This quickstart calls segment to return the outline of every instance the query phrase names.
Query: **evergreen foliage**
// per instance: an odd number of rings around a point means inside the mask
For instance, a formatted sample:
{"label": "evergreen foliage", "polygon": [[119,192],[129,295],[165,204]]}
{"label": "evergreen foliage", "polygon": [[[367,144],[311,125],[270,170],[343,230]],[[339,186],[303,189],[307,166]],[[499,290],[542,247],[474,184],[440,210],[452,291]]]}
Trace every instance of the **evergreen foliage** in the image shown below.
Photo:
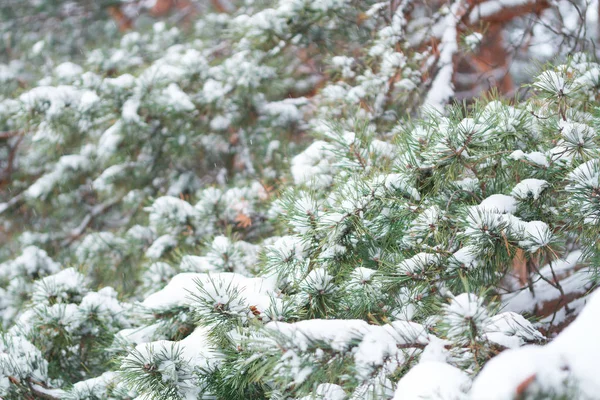
{"label": "evergreen foliage", "polygon": [[[517,97],[490,93],[459,103],[453,59],[476,48],[484,40],[485,24],[513,6],[504,2],[451,1],[448,5],[426,7],[413,1],[283,0],[241,2],[232,14],[206,12],[185,30],[161,21],[105,45],[81,37],[85,55],[62,60],[70,51],[55,49],[56,60],[42,59],[44,43],[34,31],[19,44],[19,57],[0,66],[0,168],[0,209],[3,245],[0,251],[0,397],[7,399],[138,400],[161,399],[446,399],[599,398],[597,379],[599,294],[593,294],[600,272],[600,107],[600,65],[587,47],[596,35],[564,24],[566,51],[537,71]],[[509,32],[521,32],[526,23],[516,18]],[[545,10],[565,17],[567,4]],[[70,30],[77,33],[86,20],[78,18]],[[539,3],[525,1],[516,7],[535,7]]]}

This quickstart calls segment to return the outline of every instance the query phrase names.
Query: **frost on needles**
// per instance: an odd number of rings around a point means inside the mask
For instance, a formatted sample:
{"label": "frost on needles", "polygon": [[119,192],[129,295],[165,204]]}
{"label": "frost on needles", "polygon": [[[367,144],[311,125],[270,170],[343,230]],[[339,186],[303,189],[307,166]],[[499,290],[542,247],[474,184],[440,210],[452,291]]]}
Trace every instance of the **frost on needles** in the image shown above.
{"label": "frost on needles", "polygon": [[[436,10],[416,25],[411,1],[384,3],[337,0],[320,1],[280,0],[270,6],[248,2],[232,13],[205,13],[188,33],[159,21],[146,31],[125,33],[118,42],[88,51],[78,63],[64,60],[48,66],[41,58],[42,43],[25,52],[22,59],[46,65],[44,75],[23,84],[14,63],[0,66],[0,128],[15,150],[10,190],[0,192],[0,215],[10,240],[0,251],[0,397],[4,399],[140,400],[161,399],[394,399],[597,399],[600,391],[596,375],[600,349],[597,338],[600,294],[595,292],[598,278],[600,206],[600,66],[590,54],[576,52],[534,75],[523,97],[510,100],[490,94],[461,105],[450,101],[461,94],[453,83],[453,57],[485,40],[478,31],[461,38],[457,31],[466,23],[472,28],[509,8],[536,6],[535,2],[484,1],[469,9],[462,0]],[[424,74],[423,65],[432,67],[436,74]]]}

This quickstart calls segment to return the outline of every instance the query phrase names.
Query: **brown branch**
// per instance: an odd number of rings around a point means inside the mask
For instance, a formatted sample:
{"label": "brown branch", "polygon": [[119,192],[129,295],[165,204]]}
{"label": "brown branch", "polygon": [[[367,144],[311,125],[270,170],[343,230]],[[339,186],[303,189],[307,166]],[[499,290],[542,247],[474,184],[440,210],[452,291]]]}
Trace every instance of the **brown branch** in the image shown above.
{"label": "brown branch", "polygon": [[210,1],[212,5],[218,12],[223,13],[231,13],[234,9],[234,7],[232,3],[231,3],[227,0],[210,0]]}
{"label": "brown branch", "polygon": [[36,398],[36,399],[57,400],[61,399],[63,397],[60,395],[55,396],[45,391],[39,390],[38,387],[43,389],[47,389],[42,386],[42,385],[37,383],[33,383],[33,380],[29,385],[30,390],[35,394]]}
{"label": "brown branch", "polygon": [[121,198],[118,198],[111,201],[94,206],[90,212],[85,216],[78,226],[71,231],[67,238],[62,241],[60,245],[64,247],[69,245],[82,236],[85,231],[91,224],[97,216],[102,215],[115,205],[121,201]]}
{"label": "brown branch", "polygon": [[14,162],[18,148],[23,139],[22,131],[10,131],[1,133],[12,134],[12,136],[5,136],[10,137],[19,136],[15,144],[11,147],[7,162],[7,166],[0,177],[0,188],[9,183],[10,183],[11,177],[13,170]]}
{"label": "brown branch", "polygon": [[22,382],[17,378],[13,376],[8,376],[8,381],[14,385],[24,389],[28,389],[32,394],[25,394],[25,399],[30,400],[37,400],[41,399],[52,400],[58,400],[61,398],[62,390],[58,390],[61,394],[58,393],[55,395],[47,392],[48,388],[45,387],[45,385],[32,379],[33,378],[29,378],[24,382]]}
{"label": "brown branch", "polygon": [[119,31],[123,32],[129,30],[133,25],[133,20],[126,16],[119,6],[110,6],[107,10],[110,16],[114,19],[117,24]]}
{"label": "brown branch", "polygon": [[[466,0],[467,10],[457,23],[457,37],[477,31],[483,31],[484,35],[479,46],[479,50],[474,54],[454,57],[453,63],[454,75],[452,81],[455,85],[454,98],[472,97],[495,86],[501,94],[513,93],[514,89],[514,84],[508,72],[508,68],[511,61],[511,53],[505,46],[503,42],[503,28],[515,18],[538,14],[551,7],[549,0],[523,0],[515,5],[514,1],[498,0]],[[427,48],[433,49],[434,56],[439,56],[438,51],[442,38],[442,31],[434,35],[428,35],[426,41],[420,43],[415,46],[416,50],[423,51]],[[479,76],[481,78],[460,84],[456,79],[456,74],[465,72]],[[424,71],[426,75],[436,75],[436,70]],[[434,69],[438,62],[437,57],[432,64]]]}
{"label": "brown branch", "polygon": [[[524,0],[523,4],[513,5],[510,3],[504,5],[502,0],[480,1],[482,0],[472,0],[468,2],[475,6],[472,13],[470,14],[469,25],[473,26],[480,23],[485,23],[504,24],[518,17],[529,14],[538,14],[551,6],[547,0]],[[487,6],[495,6],[499,8],[494,12],[482,14],[482,9]]]}
{"label": "brown branch", "polygon": [[0,139],[6,139],[22,134],[22,131],[20,130],[15,130],[11,131],[6,131],[0,132]]}

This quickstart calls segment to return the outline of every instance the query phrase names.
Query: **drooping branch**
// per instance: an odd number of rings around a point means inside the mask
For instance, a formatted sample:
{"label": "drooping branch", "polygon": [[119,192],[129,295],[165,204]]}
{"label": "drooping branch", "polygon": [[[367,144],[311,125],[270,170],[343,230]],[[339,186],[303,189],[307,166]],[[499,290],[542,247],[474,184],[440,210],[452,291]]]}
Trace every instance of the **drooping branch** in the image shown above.
{"label": "drooping branch", "polygon": [[475,0],[468,2],[474,6],[469,16],[469,25],[474,26],[481,23],[504,24],[518,17],[529,14],[536,14],[550,7],[549,1],[543,0],[502,0],[480,1]]}
{"label": "drooping branch", "polygon": [[[515,89],[508,71],[512,57],[503,40],[503,31],[505,26],[516,18],[539,13],[551,7],[547,0],[503,0],[495,1],[467,0],[461,9],[456,2],[451,5],[451,10],[441,23],[444,29],[435,29],[429,43],[421,43],[416,47],[430,46],[439,53],[433,64],[433,80],[425,104],[438,110],[451,98],[471,98],[493,86],[502,94],[510,93]],[[475,31],[485,32],[476,52],[472,54],[462,54],[460,58],[455,56],[458,51],[458,40],[461,36]],[[460,79],[465,73],[469,78]]]}
{"label": "drooping branch", "polygon": [[458,49],[458,24],[461,18],[465,14],[464,3],[462,0],[457,0],[452,5],[448,14],[444,19],[444,28],[442,37],[439,46],[439,55],[436,63],[437,67],[437,71],[431,85],[424,102],[424,107],[441,112],[446,104],[454,95],[453,77],[454,73],[454,56]]}
{"label": "drooping branch", "polygon": [[102,215],[115,205],[121,201],[122,198],[112,199],[112,200],[105,203],[99,204],[93,207],[91,211],[83,218],[79,225],[70,232],[67,237],[61,243],[62,246],[65,247],[69,245],[80,237],[90,225],[94,220],[97,216]]}

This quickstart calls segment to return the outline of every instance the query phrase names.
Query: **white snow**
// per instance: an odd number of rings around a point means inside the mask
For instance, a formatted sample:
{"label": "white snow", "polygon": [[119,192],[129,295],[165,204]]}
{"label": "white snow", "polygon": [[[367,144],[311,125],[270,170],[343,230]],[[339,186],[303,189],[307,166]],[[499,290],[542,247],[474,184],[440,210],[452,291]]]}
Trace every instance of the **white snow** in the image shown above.
{"label": "white snow", "polygon": [[[405,175],[401,174],[389,174],[385,176],[384,186],[391,189],[399,190],[409,195],[414,199],[418,201],[421,199],[420,195],[418,191],[409,181]],[[384,141],[380,143],[385,143]]]}
{"label": "white snow", "polygon": [[168,107],[177,112],[186,112],[193,111],[195,107],[190,98],[176,83],[171,83],[162,91],[160,95],[155,101],[164,107]]}
{"label": "white snow", "polygon": [[440,50],[439,57],[437,64],[439,68],[424,101],[424,106],[439,112],[443,112],[444,107],[449,100],[454,96],[453,78],[454,70],[453,56],[458,51],[457,34],[457,24],[460,18],[459,12],[461,8],[461,2],[454,2],[443,21],[444,29],[439,46]]}
{"label": "white snow", "polygon": [[31,110],[35,109],[42,110],[49,118],[56,117],[71,106],[78,106],[82,93],[84,92],[72,86],[62,85],[57,87],[47,86],[38,86],[20,95],[19,99],[27,109]]}
{"label": "white snow", "polygon": [[165,234],[156,239],[152,244],[146,251],[145,255],[149,258],[154,260],[158,259],[169,249],[173,248],[177,245],[177,241],[173,236],[169,234]]}
{"label": "white snow", "polygon": [[186,255],[182,259],[180,265],[180,270],[186,272],[204,273],[209,272],[217,271],[217,268],[213,265],[207,257],[201,256]]}
{"label": "white snow", "polygon": [[44,40],[39,40],[32,46],[31,51],[32,55],[36,55],[40,54],[43,49],[45,45],[45,44]]}
{"label": "white snow", "polygon": [[391,373],[405,362],[405,355],[399,347],[408,347],[424,345],[429,342],[429,336],[420,324],[404,321],[396,321],[390,324],[379,326],[370,325],[362,320],[314,319],[300,321],[295,323],[271,322],[266,325],[266,329],[277,333],[273,336],[279,340],[285,339],[285,345],[288,349],[281,360],[294,370],[294,382],[302,382],[312,371],[311,367],[301,368],[297,362],[298,352],[305,352],[311,347],[324,345],[337,352],[344,352],[354,345],[352,352],[357,370],[357,377],[362,380],[368,379],[376,368],[382,367]]}
{"label": "white snow", "polygon": [[51,275],[35,282],[33,292],[33,300],[37,302],[47,302],[50,296],[55,296],[57,301],[60,301],[70,294],[81,293],[86,291],[86,278],[73,268],[67,268],[53,275]]}
{"label": "white snow", "polygon": [[124,74],[114,78],[104,78],[103,83],[106,87],[121,89],[130,89],[134,87],[135,83],[135,77],[130,74]]}
{"label": "white snow", "polygon": [[479,263],[476,257],[476,247],[467,245],[452,254],[452,258],[450,259],[450,263],[452,266],[470,269],[475,268],[479,265]]}
{"label": "white snow", "polygon": [[504,9],[522,6],[533,3],[538,0],[489,0],[480,3],[476,5],[473,9],[470,14],[470,24],[476,24],[479,20],[484,19],[500,12]]}
{"label": "white snow", "polygon": [[117,382],[117,373],[110,371],[104,373],[100,376],[75,383],[72,388],[72,392],[82,395],[96,396],[98,398],[107,397],[107,387]]}
{"label": "white snow", "polygon": [[515,348],[520,347],[527,342],[537,342],[542,341],[546,338],[534,328],[532,324],[519,314],[512,312],[503,312],[490,318],[490,322],[485,329],[485,335],[488,340],[507,348]]}
{"label": "white snow", "polygon": [[330,185],[333,180],[331,173],[332,168],[331,164],[333,146],[323,141],[316,140],[307,149],[293,158],[291,164],[291,171],[294,181],[298,185],[306,184],[316,189],[320,188],[324,188]]}
{"label": "white snow", "polygon": [[438,256],[434,254],[422,252],[408,259],[404,260],[398,264],[397,269],[400,273],[407,274],[417,273],[425,270],[429,266],[433,264],[438,260]]}
{"label": "white snow", "polygon": [[31,199],[43,199],[51,192],[58,183],[69,178],[69,176],[76,172],[87,170],[90,165],[89,160],[85,156],[78,154],[61,156],[51,171],[43,175],[34,182],[25,192],[25,196]]}
{"label": "white snow", "polygon": [[262,108],[262,112],[269,116],[274,117],[274,123],[277,125],[285,126],[292,123],[295,123],[302,120],[304,115],[300,108],[308,102],[303,96],[301,98],[285,99],[281,101],[271,102],[264,104]]}
{"label": "white snow", "polygon": [[482,210],[486,211],[502,213],[507,213],[511,214],[516,212],[517,206],[516,201],[513,197],[501,194],[493,194],[482,201],[478,207]]}
{"label": "white snow", "polygon": [[[218,302],[227,303],[226,288],[239,291],[239,298],[235,300],[244,313],[250,312],[248,306],[255,306],[262,314],[271,304],[271,296],[274,296],[275,286],[275,279],[255,278],[249,278],[233,273],[180,273],[172,278],[168,285],[161,290],[147,297],[141,304],[145,307],[156,310],[167,310],[172,307],[185,306],[194,306],[198,298]],[[198,285],[203,287],[204,291],[199,290]]]}
{"label": "white snow", "polygon": [[509,158],[516,160],[522,160],[524,159],[538,166],[545,167],[549,167],[549,163],[547,157],[544,153],[539,152],[535,152],[525,153],[521,150],[517,150],[509,155]]}
{"label": "white snow", "polygon": [[22,250],[22,254],[13,260],[0,264],[0,276],[6,279],[14,279],[22,275],[37,276],[51,275],[60,271],[60,265],[52,260],[44,250],[34,246],[27,246]]}
{"label": "white snow", "polygon": [[117,120],[114,124],[105,131],[100,137],[98,144],[97,152],[100,159],[106,159],[110,157],[117,149],[120,143],[123,139],[121,132],[123,124],[121,120]]}
{"label": "white snow", "polygon": [[562,129],[561,134],[564,139],[566,143],[576,148],[581,147],[593,146],[593,140],[596,136],[595,131],[589,126],[585,124],[577,122],[569,121],[561,121],[560,126]]}
{"label": "white snow", "polygon": [[132,123],[141,123],[141,118],[139,114],[138,115],[138,110],[140,106],[140,100],[135,96],[126,100],[122,107],[121,115],[122,117],[122,121]]}
{"label": "white snow", "polygon": [[571,184],[565,189],[573,191],[590,188],[596,188],[600,187],[600,160],[593,159],[576,167],[567,177]]}
{"label": "white snow", "polygon": [[470,386],[471,382],[467,374],[459,369],[448,364],[434,361],[431,361],[418,364],[399,380],[393,399],[394,400],[460,400],[468,398],[466,394]]}
{"label": "white snow", "polygon": [[79,103],[78,108],[81,112],[86,112],[92,109],[100,100],[100,98],[95,92],[91,91],[84,91],[81,96],[80,99]]}
{"label": "white snow", "polygon": [[67,80],[73,80],[81,75],[84,69],[80,66],[71,62],[64,62],[57,66],[54,70],[55,75],[60,79]]}
{"label": "white snow", "polygon": [[553,234],[547,223],[540,221],[530,221],[525,224],[524,240],[519,241],[519,246],[533,253],[540,248],[550,244],[553,238]]}
{"label": "white snow", "polygon": [[[600,311],[600,291],[595,291],[588,299],[587,304],[577,319],[547,345],[542,347],[530,346],[503,352],[487,363],[473,384],[471,398],[493,400],[514,399],[518,386],[532,378],[531,387],[548,391],[571,398],[596,398],[600,392],[600,382],[597,378],[597,364],[600,357],[600,342],[597,335],[600,328],[598,315]],[[571,385],[564,385],[566,379]]]}
{"label": "white snow", "polygon": [[179,198],[172,196],[162,196],[155,200],[151,206],[144,209],[149,213],[150,226],[156,227],[162,224],[166,224],[180,226],[190,222],[194,220],[197,214],[195,208],[187,202]]}
{"label": "white snow", "polygon": [[[535,295],[528,290],[521,290],[515,293],[503,294],[502,301],[506,310],[521,313],[527,312],[533,313],[537,307],[541,307],[545,303],[557,299],[561,294],[557,287],[545,280],[540,279],[535,281],[533,288]],[[582,268],[572,273],[561,281],[561,287],[566,294],[583,294],[588,290],[591,274],[590,268]],[[567,255],[564,260],[557,260],[552,263],[552,268],[557,276],[563,276],[574,268],[581,260],[581,251],[576,251]],[[553,277],[550,264],[540,268],[540,273],[548,280],[552,283]]]}
{"label": "white snow", "polygon": [[561,258],[562,259],[553,260],[551,264],[544,265],[539,269],[539,273],[545,277],[549,279],[553,279],[552,276],[553,276],[552,271],[558,275],[564,275],[571,272],[575,266],[582,263],[584,258],[581,250],[575,250],[570,252]]}
{"label": "white snow", "polygon": [[161,326],[159,323],[151,325],[133,328],[124,329],[120,331],[115,336],[125,341],[132,344],[136,345],[149,342],[153,340],[157,329]]}
{"label": "white snow", "polygon": [[524,179],[516,185],[513,189],[511,193],[512,196],[519,200],[527,200],[530,196],[536,201],[544,190],[549,185],[547,181],[538,179]]}
{"label": "white snow", "polygon": [[482,330],[489,325],[489,317],[488,312],[482,300],[474,294],[470,293],[463,293],[452,298],[449,304],[445,306],[443,319],[447,326],[447,335],[449,339],[457,341],[463,341],[474,325],[478,330]]}
{"label": "white snow", "polygon": [[348,398],[342,387],[338,385],[326,383],[318,385],[315,391],[310,395],[303,397],[297,400],[344,400]]}
{"label": "white snow", "polygon": [[168,64],[165,60],[160,59],[148,68],[144,70],[138,78],[138,84],[144,86],[149,86],[173,83],[179,81],[186,74],[185,70],[177,66]]}
{"label": "white snow", "polygon": [[112,181],[117,179],[123,176],[129,164],[115,164],[107,168],[92,182],[92,186],[95,190],[100,191],[109,191],[113,189]]}
{"label": "white snow", "polygon": [[122,365],[130,364],[138,366],[141,360],[144,365],[148,364],[156,367],[156,372],[160,374],[163,382],[176,386],[179,396],[187,400],[197,399],[201,391],[197,381],[196,371],[201,368],[213,368],[218,363],[221,356],[211,344],[208,336],[209,332],[206,327],[197,327],[189,336],[177,342],[164,340],[139,344],[135,347],[135,352],[130,354],[123,360]]}
{"label": "white snow", "polygon": [[0,373],[0,395],[4,396],[10,384],[8,377],[15,379],[24,378],[30,378],[34,381],[41,382],[45,382],[48,378],[46,377],[48,364],[38,349],[30,342],[23,337],[10,334],[3,334],[3,340],[0,340],[0,366],[2,366]]}

